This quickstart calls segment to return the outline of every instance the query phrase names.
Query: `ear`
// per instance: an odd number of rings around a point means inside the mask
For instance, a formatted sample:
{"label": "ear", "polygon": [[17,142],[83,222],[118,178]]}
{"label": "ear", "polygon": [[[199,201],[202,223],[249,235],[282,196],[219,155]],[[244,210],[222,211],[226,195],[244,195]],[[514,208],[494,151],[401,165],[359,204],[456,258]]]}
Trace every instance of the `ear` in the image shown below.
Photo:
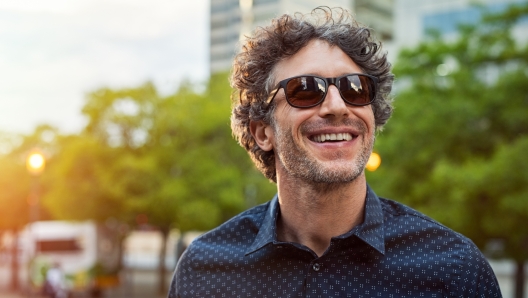
{"label": "ear", "polygon": [[272,141],[273,137],[273,129],[268,125],[260,121],[250,121],[250,131],[257,144],[262,150],[266,151],[270,151],[273,149],[273,145]]}

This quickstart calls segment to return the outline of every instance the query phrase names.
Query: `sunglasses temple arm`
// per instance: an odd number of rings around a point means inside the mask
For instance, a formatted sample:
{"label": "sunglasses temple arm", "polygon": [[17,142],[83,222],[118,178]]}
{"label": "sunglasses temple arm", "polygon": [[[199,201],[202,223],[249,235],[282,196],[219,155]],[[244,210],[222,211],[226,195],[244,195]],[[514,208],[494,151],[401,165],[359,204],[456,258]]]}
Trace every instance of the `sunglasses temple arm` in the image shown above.
{"label": "sunglasses temple arm", "polygon": [[271,91],[269,96],[267,100],[266,99],[266,104],[269,105],[272,101],[278,92],[281,87],[280,86]]}

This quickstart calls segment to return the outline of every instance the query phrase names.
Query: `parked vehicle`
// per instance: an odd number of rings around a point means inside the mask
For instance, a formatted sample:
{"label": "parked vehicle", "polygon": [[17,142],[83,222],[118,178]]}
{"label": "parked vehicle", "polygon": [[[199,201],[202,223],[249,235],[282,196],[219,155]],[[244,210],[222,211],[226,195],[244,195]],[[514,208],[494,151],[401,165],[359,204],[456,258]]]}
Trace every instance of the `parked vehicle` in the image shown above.
{"label": "parked vehicle", "polygon": [[97,296],[106,287],[117,286],[119,282],[117,272],[119,264],[119,252],[117,239],[109,230],[90,221],[80,222],[58,221],[39,221],[26,226],[21,236],[22,260],[28,267],[30,274],[30,286],[33,291],[44,291],[46,272],[51,268],[60,267],[64,275],[64,288],[69,295],[81,294],[85,295],[90,294]]}

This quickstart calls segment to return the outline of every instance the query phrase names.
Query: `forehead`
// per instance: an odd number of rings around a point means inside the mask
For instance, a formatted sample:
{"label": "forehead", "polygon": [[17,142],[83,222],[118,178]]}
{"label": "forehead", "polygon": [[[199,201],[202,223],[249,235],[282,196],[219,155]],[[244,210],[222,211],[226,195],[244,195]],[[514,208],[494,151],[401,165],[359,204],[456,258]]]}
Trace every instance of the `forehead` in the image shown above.
{"label": "forehead", "polygon": [[362,73],[361,69],[350,57],[337,46],[333,46],[325,41],[314,39],[292,56],[282,60],[276,64],[274,69],[275,83],[287,78],[295,76],[308,74],[317,75],[325,77],[335,77],[351,73]]}

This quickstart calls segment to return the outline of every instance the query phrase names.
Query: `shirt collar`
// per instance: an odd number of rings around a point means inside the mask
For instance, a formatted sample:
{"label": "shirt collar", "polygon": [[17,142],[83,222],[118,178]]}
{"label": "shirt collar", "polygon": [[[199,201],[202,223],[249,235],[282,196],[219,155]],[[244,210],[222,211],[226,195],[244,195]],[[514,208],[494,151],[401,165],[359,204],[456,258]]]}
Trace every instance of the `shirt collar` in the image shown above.
{"label": "shirt collar", "polygon": [[[375,249],[382,254],[385,254],[384,227],[383,229],[384,216],[380,201],[377,196],[367,184],[367,192],[365,208],[365,217],[364,222],[350,231],[340,236],[334,237],[342,239],[348,238],[354,235]],[[277,194],[270,202],[269,207],[265,215],[256,238],[246,252],[246,256],[260,249],[270,243],[278,243],[276,228],[277,219],[280,209]]]}
{"label": "shirt collar", "polygon": [[276,225],[279,208],[278,195],[276,194],[269,204],[269,207],[265,215],[261,225],[258,233],[254,241],[251,245],[246,252],[246,255],[250,254],[260,249],[266,245],[270,243],[277,242],[277,238]]}
{"label": "shirt collar", "polygon": [[382,207],[379,198],[367,184],[367,192],[365,208],[365,215],[364,222],[347,233],[335,238],[347,238],[354,235],[375,249],[382,254],[385,254],[385,246],[384,216]]}

